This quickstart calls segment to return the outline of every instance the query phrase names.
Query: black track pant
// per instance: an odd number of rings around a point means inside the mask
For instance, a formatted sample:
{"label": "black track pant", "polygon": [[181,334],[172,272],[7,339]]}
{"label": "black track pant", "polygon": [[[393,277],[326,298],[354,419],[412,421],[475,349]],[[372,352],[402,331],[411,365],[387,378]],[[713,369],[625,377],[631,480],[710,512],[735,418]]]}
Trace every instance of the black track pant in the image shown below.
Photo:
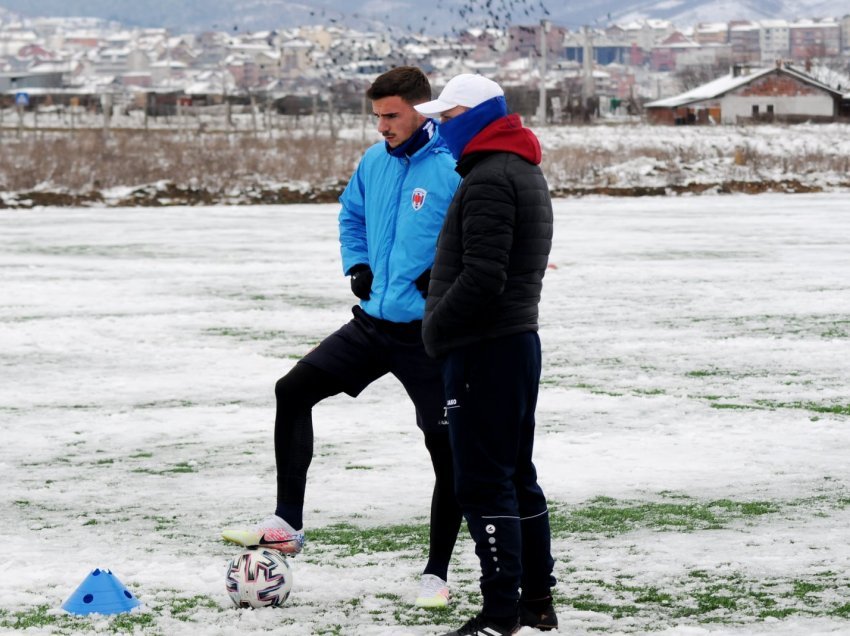
{"label": "black track pant", "polygon": [[369,317],[356,306],[353,320],[325,340],[276,383],[275,391],[277,404],[275,431],[278,510],[289,511],[299,518],[292,524],[300,527],[307,476],[313,452],[312,408],[323,399],[342,392],[355,396],[368,384],[389,372],[400,379],[416,408],[417,423],[423,431],[435,474],[431,511],[429,559],[424,572],[446,579],[448,567],[462,517],[454,492],[454,472],[447,425],[443,416],[443,393],[439,365],[427,357],[422,346],[418,323],[410,325],[397,325]]}
{"label": "black track pant", "polygon": [[484,614],[495,616],[515,616],[521,589],[524,598],[537,599],[548,596],[554,583],[548,511],[545,496],[538,484],[536,470],[532,460],[536,405],[541,365],[540,342],[536,332],[528,332],[481,342],[451,352],[443,365],[449,422],[456,475],[456,490],[481,566],[481,586]]}

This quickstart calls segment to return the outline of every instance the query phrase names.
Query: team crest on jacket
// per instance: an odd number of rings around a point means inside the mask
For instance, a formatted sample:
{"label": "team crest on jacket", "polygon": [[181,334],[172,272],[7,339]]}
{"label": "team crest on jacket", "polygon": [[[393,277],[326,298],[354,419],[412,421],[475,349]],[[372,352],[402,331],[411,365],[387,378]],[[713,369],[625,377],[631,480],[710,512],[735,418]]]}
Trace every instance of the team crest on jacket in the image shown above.
{"label": "team crest on jacket", "polygon": [[411,200],[413,209],[417,211],[423,207],[427,194],[427,191],[421,188],[415,188],[413,191]]}

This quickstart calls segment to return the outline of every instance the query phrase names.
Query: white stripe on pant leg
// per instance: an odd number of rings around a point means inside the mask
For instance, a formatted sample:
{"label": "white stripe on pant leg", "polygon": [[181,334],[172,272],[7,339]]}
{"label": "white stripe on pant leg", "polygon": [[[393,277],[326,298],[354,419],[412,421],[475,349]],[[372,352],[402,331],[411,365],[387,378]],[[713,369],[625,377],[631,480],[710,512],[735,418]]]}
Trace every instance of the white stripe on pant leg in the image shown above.
{"label": "white stripe on pant leg", "polygon": [[527,520],[542,516],[548,513],[548,509],[547,509],[542,512],[528,517],[521,517],[521,520]]}

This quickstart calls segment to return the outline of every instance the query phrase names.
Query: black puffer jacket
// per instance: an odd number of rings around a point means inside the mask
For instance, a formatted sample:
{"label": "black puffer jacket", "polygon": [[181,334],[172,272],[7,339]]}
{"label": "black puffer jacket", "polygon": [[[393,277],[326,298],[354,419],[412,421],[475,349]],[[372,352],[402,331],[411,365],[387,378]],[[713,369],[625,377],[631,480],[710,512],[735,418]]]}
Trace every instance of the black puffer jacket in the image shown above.
{"label": "black puffer jacket", "polygon": [[538,165],[541,157],[539,142],[530,130],[522,127],[518,116],[510,115],[494,122],[481,131],[466,147],[457,168],[463,180],[450,205],[438,240],[423,322],[423,340],[429,356],[439,357],[454,349],[479,341],[537,329],[539,301],[552,240],[553,214],[547,183]]}

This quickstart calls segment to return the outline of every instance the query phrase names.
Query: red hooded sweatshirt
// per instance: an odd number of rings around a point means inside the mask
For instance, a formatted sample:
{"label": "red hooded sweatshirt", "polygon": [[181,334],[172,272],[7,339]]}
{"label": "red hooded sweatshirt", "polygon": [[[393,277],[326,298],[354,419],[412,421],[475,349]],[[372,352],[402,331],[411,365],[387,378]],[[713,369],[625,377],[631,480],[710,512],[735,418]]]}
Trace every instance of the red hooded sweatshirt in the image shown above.
{"label": "red hooded sweatshirt", "polygon": [[472,153],[483,152],[509,152],[517,155],[535,165],[539,165],[542,157],[539,141],[531,130],[523,126],[519,115],[511,114],[494,121],[483,129],[467,144],[462,153],[461,158]]}

